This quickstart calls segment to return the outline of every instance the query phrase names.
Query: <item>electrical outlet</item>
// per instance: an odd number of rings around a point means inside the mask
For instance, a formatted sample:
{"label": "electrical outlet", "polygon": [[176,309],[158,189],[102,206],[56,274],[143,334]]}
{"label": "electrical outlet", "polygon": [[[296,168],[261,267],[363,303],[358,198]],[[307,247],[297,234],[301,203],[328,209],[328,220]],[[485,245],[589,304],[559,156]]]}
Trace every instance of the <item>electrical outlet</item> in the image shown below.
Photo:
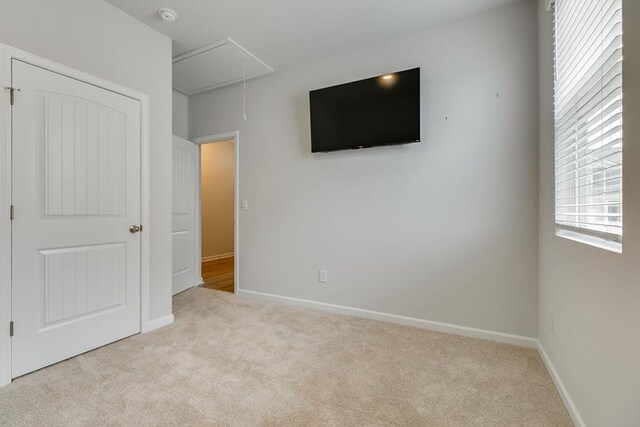
{"label": "electrical outlet", "polygon": [[548,309],[549,320],[549,324],[551,332],[554,332],[555,328],[555,313],[553,309],[551,308]]}
{"label": "electrical outlet", "polygon": [[325,270],[319,270],[319,279],[318,279],[320,283],[327,283],[327,271]]}

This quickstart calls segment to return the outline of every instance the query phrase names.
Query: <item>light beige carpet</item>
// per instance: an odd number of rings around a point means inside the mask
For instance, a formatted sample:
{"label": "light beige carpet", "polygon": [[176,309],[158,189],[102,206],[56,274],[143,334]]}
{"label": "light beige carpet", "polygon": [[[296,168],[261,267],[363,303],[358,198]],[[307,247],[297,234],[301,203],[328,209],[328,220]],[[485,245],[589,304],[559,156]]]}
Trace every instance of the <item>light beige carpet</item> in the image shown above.
{"label": "light beige carpet", "polygon": [[307,426],[464,426],[571,426],[570,419],[536,351],[517,347],[368,320],[242,299],[228,293],[196,288],[174,297],[175,323],[158,331],[129,338],[20,378],[0,391],[0,424],[10,426],[35,425],[220,425],[241,426],[278,425]]}

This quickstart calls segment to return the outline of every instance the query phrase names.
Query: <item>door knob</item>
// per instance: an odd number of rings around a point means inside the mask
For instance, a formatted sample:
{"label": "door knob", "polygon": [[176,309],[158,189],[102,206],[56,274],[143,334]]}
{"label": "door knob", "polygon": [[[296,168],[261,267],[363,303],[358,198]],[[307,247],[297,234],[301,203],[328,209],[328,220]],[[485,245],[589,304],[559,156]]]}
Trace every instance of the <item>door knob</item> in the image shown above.
{"label": "door knob", "polygon": [[132,234],[140,232],[142,228],[140,227],[142,226],[135,225],[131,225],[129,228],[130,233],[132,233]]}

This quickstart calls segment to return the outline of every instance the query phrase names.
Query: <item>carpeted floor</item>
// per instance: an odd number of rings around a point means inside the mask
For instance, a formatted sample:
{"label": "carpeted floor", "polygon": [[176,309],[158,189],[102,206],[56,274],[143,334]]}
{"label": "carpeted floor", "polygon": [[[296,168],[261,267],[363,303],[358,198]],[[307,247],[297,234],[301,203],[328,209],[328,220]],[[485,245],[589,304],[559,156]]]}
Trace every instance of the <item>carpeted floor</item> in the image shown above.
{"label": "carpeted floor", "polygon": [[20,426],[53,425],[207,425],[252,426],[266,425],[319,426],[464,426],[571,426],[570,419],[536,351],[517,347],[374,321],[243,299],[225,292],[196,288],[174,297],[175,323],[158,331],[129,338],[20,378],[0,391],[0,425]]}

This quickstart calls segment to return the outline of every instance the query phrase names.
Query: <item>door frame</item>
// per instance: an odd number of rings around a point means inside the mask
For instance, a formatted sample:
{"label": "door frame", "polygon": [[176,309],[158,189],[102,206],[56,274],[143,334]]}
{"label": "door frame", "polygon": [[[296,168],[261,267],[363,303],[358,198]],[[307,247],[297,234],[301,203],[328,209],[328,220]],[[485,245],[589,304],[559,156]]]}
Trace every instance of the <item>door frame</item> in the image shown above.
{"label": "door frame", "polygon": [[[12,262],[11,223],[9,212],[12,199],[11,122],[11,110],[9,92],[4,88],[11,86],[11,61],[15,59],[106,90],[140,101],[141,116],[141,222],[146,230],[141,235],[140,326],[141,333],[150,331],[154,327],[149,322],[149,273],[150,269],[149,248],[149,206],[149,96],[139,92],[12,47],[0,43],[0,127],[0,387],[11,383],[12,358],[11,339],[9,335],[9,323],[12,318],[12,287],[11,274]],[[20,95],[18,91],[16,98],[18,103]]]}
{"label": "door frame", "polygon": [[230,140],[234,140],[234,294],[238,296],[240,287],[239,267],[240,249],[239,239],[240,235],[240,159],[239,152],[240,142],[239,130],[199,137],[189,139],[198,146],[196,177],[196,186],[195,227],[195,267],[196,277],[200,271],[199,283],[203,283],[201,268],[202,257],[201,242],[201,145]]}

